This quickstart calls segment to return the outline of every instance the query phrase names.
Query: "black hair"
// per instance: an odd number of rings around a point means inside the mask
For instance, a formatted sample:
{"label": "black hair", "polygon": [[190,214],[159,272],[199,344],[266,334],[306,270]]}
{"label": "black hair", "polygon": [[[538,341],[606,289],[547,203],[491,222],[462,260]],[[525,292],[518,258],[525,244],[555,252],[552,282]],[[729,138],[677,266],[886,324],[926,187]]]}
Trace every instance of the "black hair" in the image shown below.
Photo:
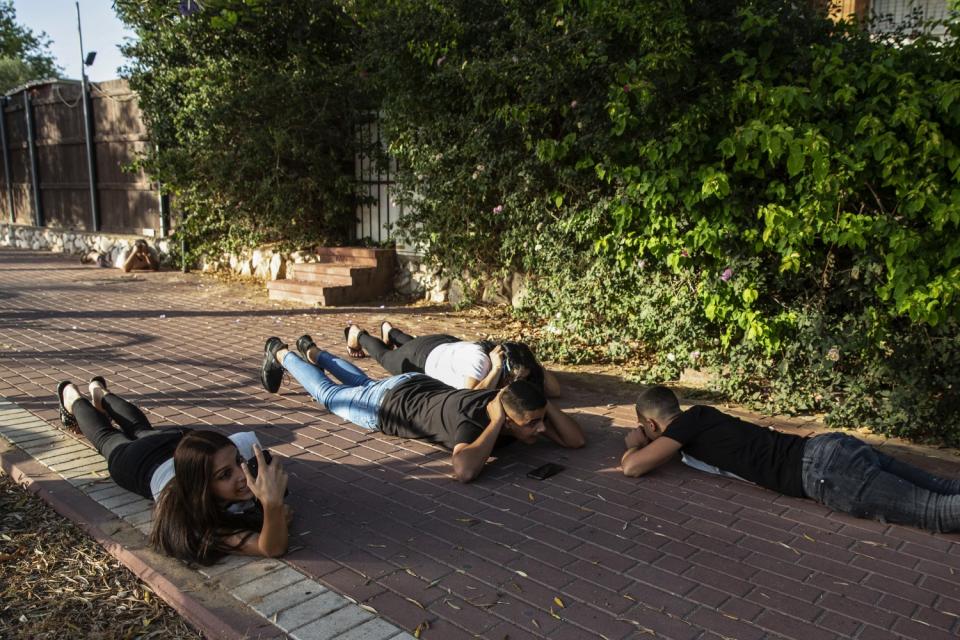
{"label": "black hair", "polygon": [[672,417],[680,412],[679,402],[674,392],[669,388],[661,385],[657,385],[648,388],[641,392],[636,401],[635,408],[638,416],[653,417],[665,419]]}
{"label": "black hair", "polygon": [[541,410],[546,406],[546,398],[540,389],[536,386],[524,380],[518,380],[510,383],[506,388],[501,398],[503,406],[516,413],[524,413]]}
{"label": "black hair", "polygon": [[544,387],[544,370],[537,360],[529,346],[521,342],[505,342],[501,345],[503,349],[503,361],[504,381],[508,383],[518,380],[524,380],[534,385],[543,393]]}

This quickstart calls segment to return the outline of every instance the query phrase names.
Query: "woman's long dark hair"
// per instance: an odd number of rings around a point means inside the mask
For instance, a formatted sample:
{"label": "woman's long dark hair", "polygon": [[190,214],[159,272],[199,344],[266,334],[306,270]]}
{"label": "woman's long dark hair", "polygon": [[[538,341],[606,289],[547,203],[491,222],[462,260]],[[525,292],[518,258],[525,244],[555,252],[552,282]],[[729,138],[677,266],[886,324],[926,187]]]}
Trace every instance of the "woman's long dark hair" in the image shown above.
{"label": "woman's long dark hair", "polygon": [[[507,341],[499,343],[503,350],[503,371],[497,387],[504,387],[517,380],[525,380],[533,384],[543,393],[544,391],[545,377],[544,370],[527,344],[520,342]],[[478,342],[485,353],[488,354],[499,344],[488,339]]]}
{"label": "woman's long dark hair", "polygon": [[[259,507],[242,514],[229,513],[212,493],[210,486],[213,474],[213,455],[225,447],[234,446],[233,442],[220,433],[199,430],[188,432],[180,441],[173,455],[175,476],[162,491],[157,501],[150,543],[157,550],[180,559],[209,565],[224,555],[238,549],[250,535],[261,530],[263,523],[263,513]],[[242,538],[235,546],[224,543],[225,537],[239,534]]]}

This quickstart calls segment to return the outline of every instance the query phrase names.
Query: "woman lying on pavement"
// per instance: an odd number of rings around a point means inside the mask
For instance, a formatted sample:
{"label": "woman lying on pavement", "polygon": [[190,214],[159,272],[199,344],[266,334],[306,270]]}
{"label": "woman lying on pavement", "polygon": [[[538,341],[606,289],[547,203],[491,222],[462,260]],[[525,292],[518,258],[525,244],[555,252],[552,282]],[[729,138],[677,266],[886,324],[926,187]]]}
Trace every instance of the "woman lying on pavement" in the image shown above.
{"label": "woman lying on pavement", "polygon": [[[288,545],[288,526],[293,514],[284,502],[288,476],[278,461],[265,456],[254,432],[233,433],[229,438],[217,432],[179,428],[154,429],[140,409],[109,391],[103,378],[98,376],[91,380],[89,388],[91,400],[85,399],[75,385],[68,381],[61,382],[57,388],[61,421],[69,429],[78,429],[107,461],[110,477],[121,487],[156,502],[150,542],[154,548],[177,558],[209,565],[229,553],[274,557],[284,554]],[[111,424],[111,419],[119,425],[120,431]]]}
{"label": "woman lying on pavement", "polygon": [[539,363],[528,346],[519,342],[504,342],[498,345],[490,341],[470,342],[445,334],[437,334],[413,337],[394,327],[386,320],[381,325],[379,340],[353,323],[345,329],[348,352],[353,357],[363,357],[368,353],[392,375],[407,373],[424,373],[454,388],[480,390],[501,388],[516,380],[526,380],[534,384],[548,397],[559,397],[560,387],[556,377]]}

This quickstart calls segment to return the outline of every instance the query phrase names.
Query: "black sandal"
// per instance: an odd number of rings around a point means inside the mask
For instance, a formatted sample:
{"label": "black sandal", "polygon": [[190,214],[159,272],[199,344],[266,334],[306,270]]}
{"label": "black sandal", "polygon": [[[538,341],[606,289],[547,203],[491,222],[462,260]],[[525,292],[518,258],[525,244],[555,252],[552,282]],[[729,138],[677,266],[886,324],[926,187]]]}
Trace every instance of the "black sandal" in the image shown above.
{"label": "black sandal", "polygon": [[72,383],[68,380],[64,380],[58,384],[57,389],[59,416],[61,424],[66,428],[77,432],[79,429],[75,416],[67,411],[63,399],[63,393],[66,387]]}
{"label": "black sandal", "polygon": [[[354,325],[351,324],[344,328],[344,337],[347,344],[347,350],[350,357],[359,359],[367,356],[361,347],[351,347],[349,343],[349,338],[350,330]],[[359,334],[365,331],[361,329]]]}

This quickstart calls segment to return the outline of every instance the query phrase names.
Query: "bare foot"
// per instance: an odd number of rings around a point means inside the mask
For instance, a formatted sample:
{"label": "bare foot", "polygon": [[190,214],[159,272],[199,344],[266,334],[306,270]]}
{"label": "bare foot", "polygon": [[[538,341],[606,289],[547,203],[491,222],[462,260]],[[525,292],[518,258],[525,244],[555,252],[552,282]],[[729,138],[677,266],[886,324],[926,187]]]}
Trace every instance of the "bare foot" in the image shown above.
{"label": "bare foot", "polygon": [[390,339],[390,333],[393,328],[391,323],[388,321],[383,321],[380,326],[381,332],[381,339],[383,343],[389,347],[394,347]]}
{"label": "bare foot", "polygon": [[359,343],[359,335],[365,331],[355,324],[350,324],[345,331],[345,336],[348,353],[351,357],[358,358],[362,358],[366,355]]}

